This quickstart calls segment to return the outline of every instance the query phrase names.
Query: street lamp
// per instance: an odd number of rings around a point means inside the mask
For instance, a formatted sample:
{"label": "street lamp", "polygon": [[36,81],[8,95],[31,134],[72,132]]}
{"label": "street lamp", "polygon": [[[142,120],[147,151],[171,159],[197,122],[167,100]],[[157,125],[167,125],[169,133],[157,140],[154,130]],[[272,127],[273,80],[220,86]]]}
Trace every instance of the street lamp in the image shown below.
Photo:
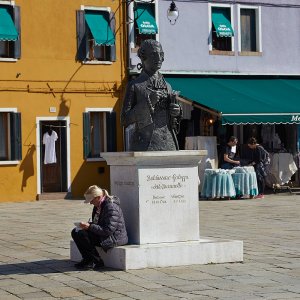
{"label": "street lamp", "polygon": [[171,25],[175,25],[176,22],[179,16],[179,11],[174,2],[175,1],[172,1],[169,8],[167,12],[167,17],[170,22]]}

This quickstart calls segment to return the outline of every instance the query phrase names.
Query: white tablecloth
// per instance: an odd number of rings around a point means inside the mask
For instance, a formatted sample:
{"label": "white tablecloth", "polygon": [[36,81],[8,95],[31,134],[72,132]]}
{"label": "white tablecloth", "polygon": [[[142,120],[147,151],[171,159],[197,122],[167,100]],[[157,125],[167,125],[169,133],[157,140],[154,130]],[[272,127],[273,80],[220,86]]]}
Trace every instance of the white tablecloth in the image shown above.
{"label": "white tablecloth", "polygon": [[235,197],[236,194],[234,185],[231,173],[235,171],[232,170],[214,169],[206,169],[204,173],[204,179],[201,192],[201,196],[205,198],[218,198],[231,197]]}
{"label": "white tablecloth", "polygon": [[251,196],[255,196],[258,195],[258,190],[256,173],[254,172],[249,172],[247,173],[233,173],[232,176],[236,193],[236,195],[241,196],[247,195]]}
{"label": "white tablecloth", "polygon": [[271,187],[272,187],[273,184],[278,184],[282,185],[289,182],[290,181],[292,176],[298,169],[294,161],[292,154],[288,153],[270,153],[271,163],[268,169],[268,175],[266,178],[266,184]]}

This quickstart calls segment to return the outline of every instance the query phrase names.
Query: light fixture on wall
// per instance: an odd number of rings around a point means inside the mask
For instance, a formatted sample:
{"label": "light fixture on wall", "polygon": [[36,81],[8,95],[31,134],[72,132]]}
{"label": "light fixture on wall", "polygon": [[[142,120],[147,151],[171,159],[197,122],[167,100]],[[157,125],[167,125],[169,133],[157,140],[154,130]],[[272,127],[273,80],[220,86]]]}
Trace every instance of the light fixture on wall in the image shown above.
{"label": "light fixture on wall", "polygon": [[169,8],[167,12],[167,17],[170,22],[171,25],[175,25],[176,22],[179,16],[179,11],[174,1],[172,1]]}
{"label": "light fixture on wall", "polygon": [[208,126],[212,126],[214,124],[215,120],[211,117],[207,118],[205,121],[205,125]]}

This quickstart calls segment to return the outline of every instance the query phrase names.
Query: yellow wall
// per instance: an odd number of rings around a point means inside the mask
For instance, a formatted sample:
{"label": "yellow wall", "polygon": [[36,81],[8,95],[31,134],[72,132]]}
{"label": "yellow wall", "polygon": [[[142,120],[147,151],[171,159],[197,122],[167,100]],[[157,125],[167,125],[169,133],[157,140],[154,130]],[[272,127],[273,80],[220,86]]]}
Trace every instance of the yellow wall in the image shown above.
{"label": "yellow wall", "polygon": [[[6,62],[0,61],[0,109],[10,107],[17,108],[22,117],[22,154],[23,160],[17,165],[0,165],[0,201],[32,201],[36,199],[37,193],[37,160],[36,137],[36,117],[70,116],[70,153],[72,192],[73,197],[80,197],[88,186],[92,184],[97,184],[109,189],[109,169],[104,162],[85,162],[83,158],[83,123],[82,114],[87,107],[112,108],[117,112],[117,143],[118,151],[122,151],[122,132],[119,120],[121,101],[125,84],[125,40],[123,16],[123,9],[121,1],[49,0],[18,0],[14,3],[21,8],[21,59],[16,62]],[[117,60],[110,65],[87,65],[75,61],[77,48],[76,31],[76,10],[80,10],[80,5],[111,7],[112,11],[116,13],[116,54]],[[105,166],[105,173],[100,175],[97,169],[101,166]],[[56,107],[56,113],[49,113],[49,107]],[[54,93],[50,93],[49,86],[53,89]],[[111,89],[112,93],[106,91]]]}

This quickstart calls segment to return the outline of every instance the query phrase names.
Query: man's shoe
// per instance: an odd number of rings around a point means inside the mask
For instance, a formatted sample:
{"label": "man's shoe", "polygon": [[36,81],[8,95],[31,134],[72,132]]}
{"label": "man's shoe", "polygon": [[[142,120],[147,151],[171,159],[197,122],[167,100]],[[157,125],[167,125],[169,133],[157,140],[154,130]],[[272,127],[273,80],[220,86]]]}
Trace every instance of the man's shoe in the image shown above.
{"label": "man's shoe", "polygon": [[264,197],[264,195],[262,194],[260,194],[256,196],[255,199],[263,199]]}
{"label": "man's shoe", "polygon": [[77,263],[73,266],[75,266],[75,268],[83,270],[81,269],[92,269],[93,267],[93,262],[89,261],[85,259],[82,259],[79,263]]}
{"label": "man's shoe", "polygon": [[104,268],[104,263],[102,259],[99,260],[99,261],[93,264],[93,270],[98,270],[102,268],[103,266]]}

